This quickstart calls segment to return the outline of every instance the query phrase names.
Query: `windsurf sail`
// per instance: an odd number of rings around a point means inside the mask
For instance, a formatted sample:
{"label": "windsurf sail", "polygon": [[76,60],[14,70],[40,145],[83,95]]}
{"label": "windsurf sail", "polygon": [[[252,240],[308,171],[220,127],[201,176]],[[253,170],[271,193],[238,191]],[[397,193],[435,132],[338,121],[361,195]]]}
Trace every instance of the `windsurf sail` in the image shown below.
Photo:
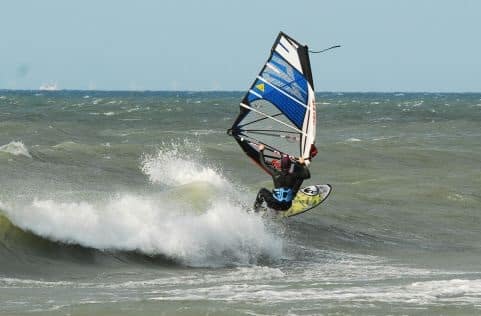
{"label": "windsurf sail", "polygon": [[265,159],[269,161],[280,159],[281,154],[286,154],[292,157],[302,157],[310,161],[316,134],[316,111],[313,81],[307,46],[301,44],[281,31],[275,41],[269,57],[242,100],[240,104],[240,113],[227,133],[234,137],[244,152],[258,164],[260,158],[258,148],[259,144],[265,144]]}

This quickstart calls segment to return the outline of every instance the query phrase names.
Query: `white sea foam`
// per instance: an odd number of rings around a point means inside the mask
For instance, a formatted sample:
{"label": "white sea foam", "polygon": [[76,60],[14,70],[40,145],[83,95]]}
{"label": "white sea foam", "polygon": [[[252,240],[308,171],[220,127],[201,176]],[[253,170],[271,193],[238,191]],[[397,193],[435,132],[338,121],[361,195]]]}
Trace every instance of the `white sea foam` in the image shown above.
{"label": "white sea foam", "polygon": [[[296,267],[291,267],[284,271],[276,271],[271,268],[267,271],[259,270],[256,274],[270,276],[265,279],[255,279],[246,274],[246,280],[236,274],[243,274],[240,269],[215,278],[215,282],[202,282],[198,280],[194,283],[184,282],[187,288],[178,289],[177,287],[161,286],[158,290],[150,292],[153,300],[184,300],[188,299],[254,302],[268,300],[272,303],[293,302],[323,302],[349,306],[354,303],[364,304],[376,303],[424,305],[463,304],[481,303],[481,280],[471,280],[455,278],[463,273],[424,269],[390,264],[385,259],[374,256],[358,255],[350,253],[334,252],[330,250],[322,251],[313,249],[320,262],[299,262]],[[298,285],[294,290],[292,283]]]}
{"label": "white sea foam", "polygon": [[148,293],[161,293],[163,288],[170,287],[175,287],[180,285],[187,286],[211,286],[216,284],[235,283],[246,283],[267,282],[271,280],[280,280],[287,275],[279,269],[265,266],[254,266],[238,267],[226,270],[226,273],[216,273],[214,269],[212,273],[198,272],[192,269],[187,275],[170,276],[152,279],[127,281],[118,283],[91,282],[55,281],[49,281],[28,279],[12,278],[4,278],[0,277],[0,288],[48,288],[52,287],[56,288],[63,287],[90,288],[131,289],[153,289]]}
{"label": "white sea foam", "polygon": [[271,304],[286,302],[333,302],[340,306],[350,306],[354,303],[366,304],[371,303],[406,304],[422,306],[429,305],[462,304],[474,304],[479,305],[481,301],[481,280],[452,279],[431,281],[423,281],[411,283],[404,283],[396,285],[378,283],[366,284],[349,281],[337,286],[325,282],[317,283],[315,279],[304,280],[303,285],[295,289],[289,286],[292,279],[284,280],[282,278],[270,283],[245,283],[241,281],[217,284],[208,284],[201,286],[180,289],[176,288],[166,288],[152,292],[151,300],[186,300],[190,299],[203,300],[213,300],[252,302],[268,300]]}
{"label": "white sea foam", "polygon": [[355,138],[354,139],[353,137],[346,140],[348,142],[361,142],[361,139]]}
{"label": "white sea foam", "polygon": [[178,185],[182,185],[197,181],[206,181],[213,185],[220,187],[230,186],[229,182],[213,167],[202,163],[202,154],[200,148],[194,144],[185,141],[181,144],[175,143],[168,145],[163,145],[156,154],[151,154],[145,155],[142,159],[142,170],[149,178],[152,183],[159,183],[172,186]]}
{"label": "white sea foam", "polygon": [[82,286],[105,288],[142,288],[147,289],[152,288],[157,289],[156,293],[163,292],[162,287],[175,287],[179,285],[188,286],[210,286],[216,284],[246,283],[267,282],[271,280],[280,280],[287,275],[278,268],[273,268],[265,266],[258,266],[254,265],[245,267],[238,267],[225,273],[218,273],[192,272],[186,275],[175,276],[144,280],[109,284],[101,283],[95,285],[88,283]]}
{"label": "white sea foam", "polygon": [[32,158],[26,146],[20,141],[12,141],[6,145],[0,146],[0,152],[3,152],[11,154],[17,156],[24,156],[30,158]]}
{"label": "white sea foam", "polygon": [[415,100],[411,101],[405,101],[396,105],[399,107],[415,108],[418,107],[424,104],[424,100]]}
{"label": "white sea foam", "polygon": [[129,195],[121,195],[103,203],[77,202],[64,203],[51,200],[35,200],[32,204],[23,207],[7,206],[6,213],[13,222],[22,228],[51,239],[101,249],[137,250],[150,255],[161,254],[194,266],[211,266],[236,263],[244,264],[255,263],[258,257],[264,255],[275,258],[282,256],[282,242],[270,232],[261,218],[255,215],[247,215],[243,209],[226,201],[214,201],[206,213],[197,215],[182,213],[174,202]]}
{"label": "white sea foam", "polygon": [[189,132],[193,134],[191,135],[197,136],[204,135],[208,135],[212,134],[219,133],[218,131],[210,129],[205,129],[201,130],[192,130]]}
{"label": "white sea foam", "polygon": [[137,106],[135,106],[135,107],[127,109],[126,111],[127,113],[136,112],[141,110],[141,107]]}
{"label": "white sea foam", "polygon": [[373,122],[388,122],[393,121],[393,118],[389,117],[380,117],[375,119],[374,118]]}
{"label": "white sea foam", "polygon": [[407,289],[413,292],[424,293],[435,299],[447,299],[451,298],[457,301],[456,297],[460,300],[466,300],[475,298],[478,302],[481,297],[481,279],[451,279],[449,280],[439,280],[420,282],[416,282],[409,285]]}
{"label": "white sea foam", "polygon": [[383,137],[378,137],[372,138],[372,141],[381,141],[394,139],[397,137],[393,136],[381,136]]}
{"label": "white sea foam", "polygon": [[0,278],[0,288],[12,288],[27,287],[31,288],[40,287],[53,287],[72,286],[76,284],[72,282],[66,281],[47,281],[27,279],[11,278]]}

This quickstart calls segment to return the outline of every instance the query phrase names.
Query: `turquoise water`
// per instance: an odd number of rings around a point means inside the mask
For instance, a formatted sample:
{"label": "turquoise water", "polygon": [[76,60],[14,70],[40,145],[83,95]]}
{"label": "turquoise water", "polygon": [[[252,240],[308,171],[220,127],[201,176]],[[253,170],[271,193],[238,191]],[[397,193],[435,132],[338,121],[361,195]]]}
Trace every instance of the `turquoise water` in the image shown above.
{"label": "turquoise water", "polygon": [[242,92],[191,92],[2,91],[0,100],[0,314],[67,315],[171,315],[242,315],[401,314],[470,315],[480,313],[481,305],[481,193],[481,94],[365,93],[317,93],[317,144],[319,155],[311,165],[312,183],[330,183],[335,190],[322,207],[286,221],[272,221],[244,211],[252,202],[259,187],[270,185],[270,178],[247,159],[226,131],[238,113]]}

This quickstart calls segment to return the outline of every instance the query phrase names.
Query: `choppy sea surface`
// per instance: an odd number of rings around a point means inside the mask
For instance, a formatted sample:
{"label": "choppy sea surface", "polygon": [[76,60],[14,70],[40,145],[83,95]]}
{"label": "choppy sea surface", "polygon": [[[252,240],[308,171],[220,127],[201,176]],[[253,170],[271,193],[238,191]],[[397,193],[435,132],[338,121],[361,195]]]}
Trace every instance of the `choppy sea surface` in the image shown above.
{"label": "choppy sea surface", "polygon": [[269,177],[249,161],[226,131],[239,111],[240,92],[174,92],[18,91],[0,90],[0,315],[396,315],[480,315],[481,311],[481,94],[367,93],[317,93],[317,146],[320,152],[311,165],[312,178],[305,184],[328,183],[335,189],[327,201],[317,209],[281,222],[245,212],[261,186],[271,186]]}

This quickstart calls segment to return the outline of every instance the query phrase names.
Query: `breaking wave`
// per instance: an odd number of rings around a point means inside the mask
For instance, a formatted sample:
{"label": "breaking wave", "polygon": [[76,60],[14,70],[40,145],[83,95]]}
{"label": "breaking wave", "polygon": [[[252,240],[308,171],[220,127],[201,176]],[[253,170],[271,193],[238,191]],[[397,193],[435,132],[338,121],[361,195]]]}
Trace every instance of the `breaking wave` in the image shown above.
{"label": "breaking wave", "polygon": [[[268,223],[256,214],[248,214],[232,197],[228,190],[231,184],[216,170],[181,154],[178,146],[160,149],[156,155],[145,156],[141,167],[153,183],[161,181],[174,187],[156,194],[144,195],[125,193],[118,193],[99,201],[82,200],[78,201],[65,201],[37,198],[28,203],[6,202],[0,205],[9,219],[18,227],[50,240],[104,250],[137,251],[147,255],[162,255],[189,266],[211,266],[255,264],[260,259],[275,260],[283,256],[283,246],[282,239],[271,231]],[[215,187],[221,184],[225,191],[222,195],[217,193],[208,187]]]}

